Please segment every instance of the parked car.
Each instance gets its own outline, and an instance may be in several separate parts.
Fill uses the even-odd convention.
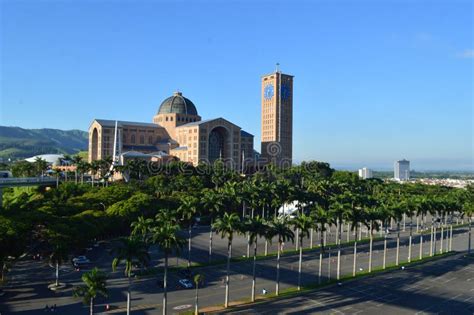
[[[74,263],[90,263],[90,260],[85,256],[78,256],[72,259],[73,264]]]
[[[72,263],[73,261],[73,266],[76,268],[78,268],[86,266],[89,264],[90,264],[90,260],[85,256],[80,256],[73,258]]]
[[[186,289],[190,289],[194,287],[193,286],[192,282],[188,279],[181,279],[178,281],[180,286]]]

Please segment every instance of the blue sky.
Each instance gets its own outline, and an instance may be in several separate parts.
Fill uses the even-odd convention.
[[[341,167],[391,168],[394,160],[405,158],[411,160],[413,169],[473,169],[473,77],[474,57],[472,1],[394,1],[69,1],[18,1],[2,0],[1,5],[1,111],[0,124],[28,128],[87,129],[93,117],[150,122],[161,101],[178,89],[196,104],[199,113],[204,119],[222,116],[254,134],[257,150],[260,143],[260,76],[273,71],[278,61],[283,71],[295,76],[294,97],[294,160],[322,160]]]

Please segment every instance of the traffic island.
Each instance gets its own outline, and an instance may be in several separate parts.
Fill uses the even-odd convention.
[[[61,283],[55,284],[57,283],[53,283],[48,285],[48,289],[54,292],[63,290],[67,288],[67,285],[65,283]]]

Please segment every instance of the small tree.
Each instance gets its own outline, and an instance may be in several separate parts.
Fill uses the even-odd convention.
[[[265,236],[267,226],[264,221],[260,216],[254,217],[248,217],[243,226],[243,230],[247,233],[248,237],[248,244],[254,246],[253,255],[252,281],[252,288],[251,299],[253,303],[255,300],[256,278],[256,269],[257,243],[259,237]]]
[[[290,240],[294,242],[294,234],[289,225],[289,219],[285,216],[280,217],[274,217],[269,226],[269,232],[270,236],[277,236],[278,238],[277,260],[276,281],[276,295],[279,295],[280,271],[280,263],[281,255],[282,243]]]
[[[182,237],[178,235],[180,228],[176,223],[169,220],[164,221],[160,221],[156,220],[157,224],[152,230],[152,243],[158,246],[164,254],[164,266],[163,289],[164,289],[163,296],[163,314],[166,315],[167,311],[167,283],[168,261],[169,256],[173,251],[179,252],[184,245],[185,241]]]
[[[55,275],[56,279],[55,282],[55,286],[58,287],[59,285],[59,267],[63,262],[67,260],[68,256],[68,253],[66,245],[64,242],[58,242],[53,246],[53,250],[50,255],[50,262],[54,265],[55,265],[56,270]]]
[[[105,273],[101,271],[96,267],[90,271],[83,274],[81,278],[85,285],[79,286],[74,289],[73,294],[76,297],[82,297],[85,305],[90,304],[90,315],[94,315],[94,299],[99,295],[107,298],[107,294],[106,281],[107,277]]]
[[[226,287],[225,294],[225,307],[228,308],[229,292],[229,282],[230,262],[232,254],[232,245],[233,237],[234,233],[239,232],[241,225],[240,219],[236,213],[226,213],[220,218],[219,218],[214,222],[213,227],[217,233],[220,233],[222,238],[227,237],[228,241],[228,249],[226,274],[225,283]]]
[[[202,284],[203,284],[205,278],[204,275],[200,274],[196,274],[194,277],[194,282],[196,287],[195,294],[195,315],[197,315],[199,314],[198,297],[199,285]]]
[[[309,233],[310,229],[314,226],[314,219],[310,216],[306,215],[303,213],[299,213],[292,221],[294,228],[298,231],[297,236],[299,244],[299,253],[298,276],[298,290],[302,289],[301,288],[301,282],[302,262],[303,241],[303,237],[309,237]]]
[[[131,303],[131,280],[134,260],[138,262],[142,265],[145,265],[149,262],[150,258],[148,251],[143,241],[136,237],[130,237],[128,238],[122,238],[114,250],[116,257],[113,259],[112,266],[113,271],[115,271],[118,265],[123,262],[125,264],[125,268],[124,272],[128,279],[127,302],[127,315],[131,314],[130,313]]]

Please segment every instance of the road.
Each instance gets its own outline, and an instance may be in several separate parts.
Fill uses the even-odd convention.
[[[413,314],[419,315],[424,314],[474,314],[474,257],[466,257],[463,253],[458,255],[428,262],[401,270],[392,271],[345,282],[341,286],[335,285],[311,292],[292,297],[276,300],[261,302],[249,307],[242,307],[237,309],[221,312],[219,314],[330,314],[358,314],[377,315],[382,313],[386,315]]]
[[[1,298],[0,311],[4,314],[35,314],[46,305],[56,304],[58,308],[57,314],[85,314],[87,308],[78,300],[71,297],[72,286],[79,284],[81,272],[74,272],[70,266],[65,266],[61,273],[62,281],[69,284],[68,290],[58,293],[52,293],[46,287],[54,278],[54,270],[44,262],[30,261],[21,261],[14,266],[10,283],[6,289],[7,295]],[[156,314],[161,307],[162,297],[162,290],[156,283],[160,276],[133,280],[132,291],[132,304],[135,314]],[[225,264],[198,268],[198,272],[205,276],[206,284],[200,291],[200,303],[202,307],[224,303],[224,287],[222,280],[225,274]],[[231,263],[230,297],[232,301],[244,299],[250,296],[252,265],[250,261]],[[104,310],[106,302],[116,309],[125,307],[127,282],[123,275],[123,270],[112,273],[108,282],[109,294],[108,300],[98,299],[96,311]],[[180,310],[191,309],[194,302],[194,290],[176,289],[178,275],[171,272],[169,282],[171,286],[169,296],[169,304],[170,314],[177,314]],[[266,288],[270,294],[275,289],[275,258],[258,261],[257,293]],[[283,255],[281,267],[281,289],[297,286],[298,255]],[[303,262],[303,285],[318,283],[319,250],[304,253]],[[193,261],[208,261],[208,229],[204,227],[194,230],[192,257]],[[106,243],[97,248],[93,248],[88,254],[94,264],[109,272],[112,256],[107,253],[111,245]],[[335,248],[333,248],[324,256],[321,282],[336,276]],[[341,275],[352,274],[353,247],[345,248],[341,257]],[[462,228],[454,232],[453,249],[461,251],[467,248],[467,228]],[[368,267],[368,245],[360,245],[358,251],[357,271],[365,271]],[[226,241],[217,236],[214,240],[214,259],[224,259]],[[234,255],[239,256],[246,254],[246,237],[237,237],[234,242]],[[395,260],[395,234],[391,233],[388,245],[387,264],[393,264]],[[381,266],[383,242],[377,242],[374,246],[373,267]],[[408,253],[406,248],[408,228],[403,234],[400,261],[405,261]],[[412,256],[417,257],[419,252],[419,239],[415,237]],[[429,255],[429,235],[424,237],[424,255]],[[158,262],[159,255],[155,249],[152,249],[153,262]],[[260,240],[259,253],[264,251],[264,242]],[[334,231],[328,237],[328,244],[334,240]],[[285,249],[294,249],[294,244],[286,244]],[[183,265],[186,260],[181,258],[177,261]],[[439,250],[440,242],[438,233],[437,249]],[[275,243],[269,248],[275,251]],[[353,239],[351,231],[348,236]],[[345,233],[343,239],[347,239]],[[186,251],[183,256],[187,256]]]

